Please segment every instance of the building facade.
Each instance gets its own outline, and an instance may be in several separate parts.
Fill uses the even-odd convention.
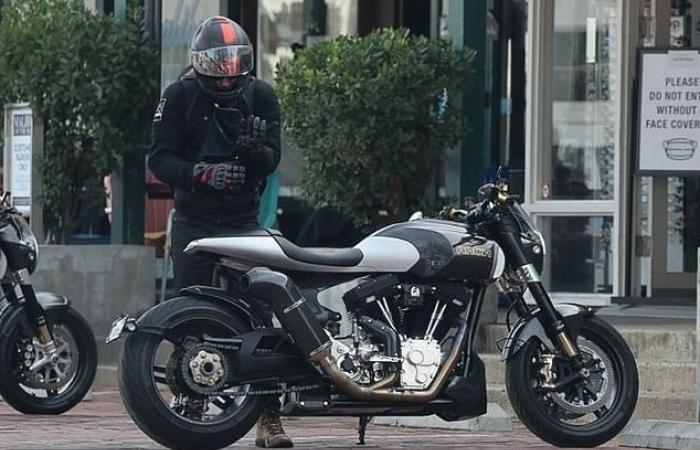
[[[544,278],[557,298],[607,305],[611,297],[639,298],[652,296],[668,303],[693,301],[697,266],[696,256],[700,238],[695,218],[700,199],[697,176],[641,175],[637,172],[637,98],[634,87],[640,77],[639,51],[651,47],[680,49],[700,46],[700,2],[661,0],[530,0],[528,6],[527,67],[528,72],[525,181],[524,192],[527,205],[542,228],[550,247]]]
[[[642,175],[636,172],[636,109],[635,84],[639,77],[639,49],[654,47],[667,48],[700,47],[700,0],[491,0],[468,2],[461,0],[174,0],[145,0],[145,6],[161,50],[161,86],[174,81],[187,64],[189,40],[197,24],[210,15],[222,14],[240,22],[253,40],[256,51],[256,75],[273,83],[275,63],[292,56],[292,45],[308,45],[343,34],[365,34],[378,27],[405,26],[432,39],[451,38],[457,46],[470,46],[478,51],[471,95],[484,95],[485,103],[469,102],[472,131],[463,146],[447,153],[441,183],[442,193],[459,197],[472,196],[486,167],[498,164],[509,166],[514,191],[519,194],[541,228],[548,244],[544,278],[555,300],[604,305],[613,299],[655,297],[673,303],[693,300],[697,265],[696,249],[700,243],[700,226],[694,222],[700,202],[700,184],[696,176]],[[308,214],[297,200],[302,158],[287,142],[279,172],[281,181],[280,199],[287,231],[299,230]],[[93,0],[92,7],[110,12],[125,4],[125,0]]]

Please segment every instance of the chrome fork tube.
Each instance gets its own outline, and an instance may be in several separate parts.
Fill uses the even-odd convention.
[[[556,311],[549,296],[541,282],[539,274],[534,266],[528,262],[521,250],[517,235],[513,233],[500,233],[499,243],[504,247],[513,267],[516,267],[516,273],[527,286],[540,309],[540,319],[545,329],[549,333],[551,338],[555,339],[558,343],[560,348],[568,357],[573,358],[577,357],[579,353],[576,345],[567,333],[566,326],[564,322]]]

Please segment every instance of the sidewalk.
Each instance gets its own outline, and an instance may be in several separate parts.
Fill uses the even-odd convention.
[[[96,393],[91,401],[82,403],[73,410],[63,416],[24,416],[0,402],[0,449],[26,450],[35,449],[143,449],[163,449],[138,430],[122,407],[118,393]],[[544,443],[519,424],[515,424],[513,433],[474,433],[455,431],[404,428],[369,425],[365,448],[406,449],[448,448],[455,449],[547,449],[554,448]],[[294,439],[296,448],[319,449],[362,449],[356,445],[356,418],[284,418],[287,431]],[[230,448],[235,449],[255,449],[252,433]],[[619,449],[616,439],[607,445],[599,448]]]

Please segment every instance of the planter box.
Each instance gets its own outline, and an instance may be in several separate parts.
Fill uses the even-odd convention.
[[[105,346],[104,341],[109,332],[112,321],[121,313],[137,314],[152,306],[155,301],[155,255],[153,247],[130,245],[47,245],[40,248],[39,265],[31,279],[36,291],[51,291],[69,298],[73,307],[87,319],[93,329],[98,346],[100,364],[115,364],[120,345]]]

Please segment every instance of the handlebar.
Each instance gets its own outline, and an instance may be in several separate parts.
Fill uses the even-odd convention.
[[[446,207],[440,212],[440,216],[448,220],[457,221],[464,221],[469,214],[469,210],[459,209],[450,207]]]
[[[492,218],[493,203],[489,200],[484,200],[484,201],[467,210],[448,207],[441,211],[441,216],[446,219],[458,222],[462,222],[468,225],[477,225],[487,221]]]

